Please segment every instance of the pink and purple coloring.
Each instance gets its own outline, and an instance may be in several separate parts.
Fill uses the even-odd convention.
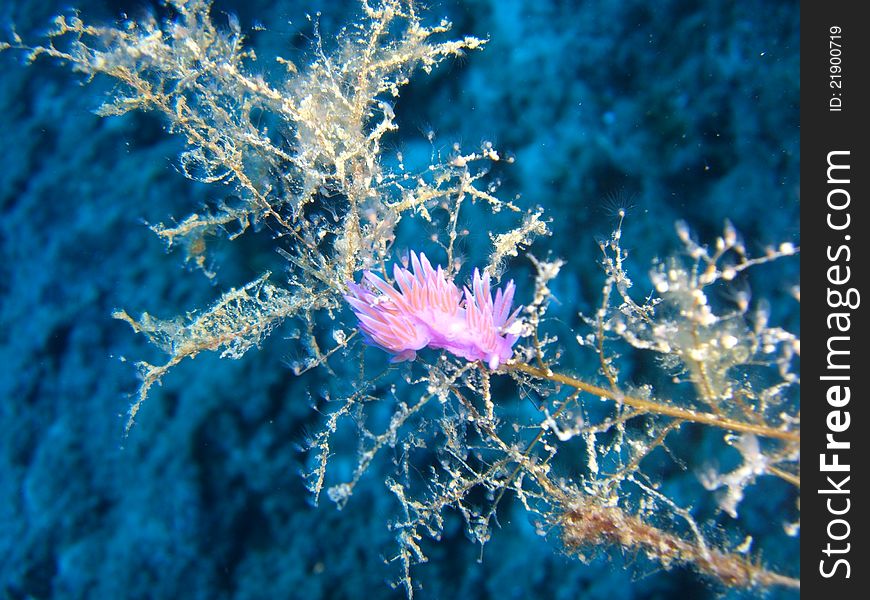
[[[471,290],[465,287],[462,293],[439,265],[435,270],[422,252],[419,256],[411,252],[412,271],[395,263],[393,273],[397,289],[370,271],[365,271],[360,285],[349,281],[349,292],[345,297],[359,320],[359,326],[368,342],[393,354],[392,362],[414,360],[417,351],[425,347],[445,350],[469,361],[482,361],[494,370],[511,358],[513,346],[519,338],[516,317],[520,308],[510,313],[515,287],[512,280],[492,298],[489,274],[474,270]]]

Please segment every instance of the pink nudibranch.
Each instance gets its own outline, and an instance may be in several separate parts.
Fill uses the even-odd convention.
[[[517,316],[521,307],[510,313],[515,287],[512,280],[492,298],[489,274],[474,270],[471,290],[465,287],[462,293],[439,265],[435,270],[422,252],[419,256],[411,252],[411,264],[413,271],[394,264],[393,275],[398,290],[370,271],[365,271],[360,284],[348,282],[349,293],[345,297],[359,320],[359,326],[368,342],[393,354],[392,362],[414,360],[417,351],[425,347],[445,350],[469,361],[484,361],[493,371],[512,357],[512,348],[519,336]]]

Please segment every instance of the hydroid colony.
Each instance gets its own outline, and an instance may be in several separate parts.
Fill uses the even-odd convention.
[[[414,173],[385,159],[385,138],[398,127],[392,105],[415,70],[430,71],[444,60],[484,46],[475,36],[450,41],[447,21],[429,26],[414,4],[396,0],[361,3],[360,17],[328,45],[317,36],[307,63],[280,58],[273,77],[263,77],[234,17],[221,26],[206,0],[170,0],[174,18],[131,20],[114,27],[89,25],[77,14],[57,18],[45,44],[30,46],[15,35],[4,47],[58,59],[90,78],[105,75],[118,85],[99,113],[108,116],[139,110],[155,111],[187,145],[179,164],[187,178],[230,189],[241,202],[218,202],[170,224],[155,224],[153,231],[211,277],[207,255],[216,236],[234,240],[265,224],[287,264],[286,275],[264,274],[219,296],[210,306],[174,319],[115,313],[168,354],[164,364],[137,363],[142,382],[130,412],[129,427],[154,387],[179,363],[206,351],[239,359],[282,325],[300,324],[299,346],[307,353],[296,374],[322,367],[337,375],[322,427],[307,443],[313,460],[305,480],[315,502],[324,491],[341,508],[374,463],[393,455],[394,470],[384,483],[398,503],[397,515],[390,523],[397,541],[398,583],[413,595],[412,564],[426,561],[423,539],[443,536],[447,514],[459,515],[472,542],[486,544],[507,496],[559,550],[585,560],[608,548],[644,556],[666,569],[682,563],[726,586],[744,588],[799,587],[787,565],[766,566],[752,551],[752,536],[731,523],[726,536],[694,518],[692,505],[662,487],[653,469],[682,436],[705,435],[738,457],[736,466],[720,470],[713,463],[700,479],[724,512],[734,515],[760,478],[773,478],[787,488],[796,506],[799,490],[798,337],[769,322],[767,312],[734,293],[732,303],[711,302],[711,294],[748,270],[795,255],[796,247],[784,243],[752,256],[730,224],[709,246],[698,242],[684,225],[677,226],[683,253],[652,268],[655,293],[635,296],[627,269],[621,222],[599,248],[604,277],[599,307],[569,336],[546,317],[563,261],[529,256],[535,275],[517,286],[510,282],[492,294],[493,280],[538,237],[550,233],[543,208],[525,210],[499,197],[498,186],[488,181],[488,167],[504,160],[489,142],[472,152],[433,153],[430,166]],[[456,247],[463,215],[515,214],[514,227],[488,232],[491,246],[485,269],[463,274]],[[679,382],[675,388],[634,385],[622,372],[619,347],[659,357],[658,366]],[[401,221],[412,218],[428,223],[437,268],[422,254],[411,254],[411,267],[393,265],[397,248],[421,241],[399,239]],[[337,480],[330,470],[338,428],[349,423],[359,431],[359,449],[351,474]],[[565,345],[578,343],[598,358],[594,372],[579,373],[563,360]],[[533,413],[512,411],[510,400],[523,394],[537,398]],[[383,350],[403,364],[373,370],[371,353]],[[391,414],[386,423],[371,423],[366,415],[388,402]],[[456,281],[470,276],[470,286],[461,291]],[[799,530],[794,520],[782,524],[793,534]]]

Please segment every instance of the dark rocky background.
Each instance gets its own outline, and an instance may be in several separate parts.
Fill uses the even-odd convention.
[[[104,119],[92,115],[109,82],[80,86],[81,77],[48,60],[26,67],[17,53],[0,53],[0,460],[0,598],[400,598],[405,593],[386,584],[397,576],[397,565],[383,562],[396,551],[386,522],[398,507],[382,481],[388,465],[374,468],[342,512],[326,500],[314,507],[299,475],[309,459],[296,448],[322,421],[306,397],[324,384],[322,371],[294,379],[286,364],[298,354],[286,331],[277,331],[261,350],[234,362],[203,355],[176,368],[145,404],[129,437],[123,436],[124,415],[137,384],[132,364],[118,358],[161,360],[157,351],[110,314],[115,307],[167,317],[205,305],[228,289],[281,264],[266,235],[216,247],[217,278],[214,285],[182,264],[144,225],[183,216],[217,191],[185,180],[175,168],[180,142],[167,136],[155,116],[137,114]],[[566,258],[552,315],[572,327],[596,303],[601,283],[596,238],[610,233],[618,206],[631,206],[624,235],[640,293],[649,287],[644,276],[651,260],[678,250],[672,223],[684,218],[702,239],[713,237],[730,218],[756,253],[769,243],[799,242],[798,11],[795,2],[669,0],[657,2],[475,0],[463,3],[435,2],[430,18],[450,17],[458,33],[490,38],[486,49],[414,79],[396,105],[402,129],[392,142],[413,162],[429,157],[428,130],[445,149],[457,141],[472,150],[488,139],[517,162],[498,171],[504,195],[521,194],[521,205],[546,207],[554,234],[533,249]],[[528,516],[510,506],[484,553],[465,539],[459,520],[450,521],[443,542],[424,544],[431,561],[415,570],[421,598],[715,598],[724,592],[683,569],[664,570],[635,556],[602,555],[588,566],[554,551],[555,543],[538,537]],[[281,54],[301,61],[312,32],[304,13],[320,11],[325,36],[359,14],[351,2],[224,1],[213,9],[238,14],[251,38],[262,57]],[[782,536],[782,520],[794,518],[793,498],[779,486],[762,483],[742,509],[757,538],[765,560],[790,574],[799,574],[797,543]],[[0,0],[0,39],[9,35],[11,22],[27,41],[36,41],[54,14],[70,10],[68,2]],[[797,307],[783,289],[798,282],[798,260],[782,261],[751,284],[756,297],[769,298],[774,320],[797,330]],[[155,9],[149,1],[76,1],[85,19],[98,23]],[[486,224],[474,223],[463,248],[469,265],[485,263]],[[594,360],[571,349],[572,368],[595,378]],[[528,279],[528,265],[519,258],[510,272],[520,284]],[[353,444],[335,468],[352,468]],[[402,244],[413,247],[413,226]]]

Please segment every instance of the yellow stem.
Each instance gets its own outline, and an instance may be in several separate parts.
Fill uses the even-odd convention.
[[[525,373],[537,378],[563,384],[594,395],[616,401],[644,412],[658,414],[678,419],[717,427],[731,431],[749,433],[765,437],[779,439],[792,442],[800,442],[800,432],[787,431],[753,423],[748,423],[713,414],[695,411],[666,404],[661,401],[645,399],[622,394],[569,376],[521,363],[506,366],[508,369]]]

